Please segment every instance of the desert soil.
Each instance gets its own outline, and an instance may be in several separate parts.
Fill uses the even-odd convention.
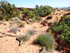
[[[0,23],[0,53],[39,53],[39,51],[42,48],[37,45],[32,44],[34,40],[41,34],[45,33],[48,28],[47,24],[46,26],[44,26],[40,24],[41,23],[33,22],[33,23],[28,24],[26,22],[24,22],[25,23],[25,26],[24,27],[19,27],[20,30],[20,32],[18,32],[15,34],[15,33],[9,32],[9,30],[11,29],[11,27],[15,26],[14,27],[17,27],[19,25],[14,21],[14,22],[13,21],[11,25],[9,21],[5,21],[5,22]],[[27,41],[28,41],[22,44],[21,46],[19,46],[19,42],[16,40],[16,37],[22,35],[22,34],[26,34],[28,30],[36,30],[36,34],[30,38],[30,40]],[[53,17],[51,20],[48,20],[49,23],[51,21],[53,22],[53,21],[59,21],[60,20],[60,18],[64,13],[63,12],[65,12],[66,13],[67,12],[62,10],[60,12],[56,11],[51,14]],[[42,21],[45,20],[47,17],[44,17],[42,18]],[[60,53],[54,50],[53,53]],[[8,34],[7,36],[6,34]],[[9,35],[11,35],[10,37]],[[58,13],[58,14],[57,13]],[[57,15],[56,14],[57,14]]]

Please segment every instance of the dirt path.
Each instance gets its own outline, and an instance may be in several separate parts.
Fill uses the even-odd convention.
[[[18,41],[15,40],[15,37],[9,37],[8,36],[0,38],[0,53],[17,53],[17,52],[18,48],[17,50],[18,46]]]

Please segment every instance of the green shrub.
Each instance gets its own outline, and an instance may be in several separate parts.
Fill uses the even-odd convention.
[[[44,6],[41,5],[41,6],[36,5],[36,10],[34,12],[35,14],[41,16],[41,17],[49,15],[53,10],[53,8],[49,6],[46,5]]]
[[[8,20],[12,18],[13,17],[19,17],[20,15],[20,11],[14,6],[16,5],[12,5],[6,1],[1,1],[0,4],[0,9],[2,10],[2,14],[0,12],[0,16],[1,14],[3,19],[4,19]]]
[[[22,46],[20,45],[24,43],[29,40],[30,40],[31,35],[27,34],[24,34],[17,36],[16,40],[19,41],[19,46]]]
[[[40,21],[40,16],[35,16],[31,19],[36,22],[36,21]]]
[[[70,28],[69,30],[70,26],[70,16],[67,16],[63,17],[63,18],[60,23],[64,24],[63,25],[63,29],[62,36],[61,40],[62,39],[64,43],[70,43]]]
[[[47,47],[46,48],[48,51],[54,48],[54,40],[52,36],[53,35],[47,34],[43,34],[39,35],[39,36],[34,42],[39,45],[43,47]]]
[[[51,28],[53,32],[58,33],[62,32],[63,30],[62,31],[63,27],[62,25],[59,25],[59,23],[55,22],[51,24],[53,25],[49,28]]]
[[[58,34],[60,34],[61,38],[60,38],[63,42],[61,43],[70,43],[70,28],[69,30],[70,26],[70,16],[63,16],[60,22],[58,23],[51,24],[53,25],[50,27],[52,30],[54,32]]]
[[[23,18],[21,19],[30,19],[34,17],[36,15],[33,13],[34,12],[26,8],[22,8],[22,10]]]
[[[24,42],[28,40],[29,40],[30,36],[28,35],[22,35],[18,37],[18,39]]]
[[[40,6],[36,5],[36,9],[33,10],[33,11],[26,8],[22,8],[23,19],[28,18],[26,19],[31,19],[38,20],[42,17],[49,15],[53,10],[54,12],[54,9],[52,7],[48,6]]]

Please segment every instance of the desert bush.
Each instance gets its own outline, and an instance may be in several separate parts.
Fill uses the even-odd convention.
[[[40,21],[40,18],[42,17],[35,15],[37,16],[35,16],[32,18],[31,19],[36,22],[36,21]]]
[[[22,8],[22,13],[26,15],[27,17],[27,15],[29,12],[30,11],[26,8]]]
[[[28,35],[22,35],[17,38],[24,42],[28,40],[29,40],[30,36]]]
[[[48,51],[54,48],[54,40],[52,36],[53,35],[47,34],[43,34],[39,35],[39,36],[34,42],[39,45],[43,47],[47,47],[46,48]]]
[[[53,25],[49,28],[51,28],[53,32],[58,33],[62,32],[63,30],[62,31],[63,27],[64,26],[59,25],[59,23],[55,22],[51,24]]]
[[[70,26],[70,16],[66,16],[68,17],[64,17],[64,19],[62,19],[60,23],[64,24],[63,25],[63,27],[62,38],[63,42],[68,43],[70,43],[70,28],[69,30]]]
[[[20,31],[21,30],[17,27],[12,27],[10,30],[10,32],[16,33]]]
[[[16,5],[12,5],[6,1],[1,1],[0,4],[0,8],[2,11],[2,18],[7,20],[12,18],[13,17],[17,17],[18,16],[19,18],[20,12],[15,6]]]
[[[22,14],[24,14],[23,17],[23,19],[27,18],[28,19],[33,19],[38,20],[42,17],[49,15],[53,10],[54,12],[54,9],[52,7],[48,6],[40,6],[36,5],[36,9],[35,9],[32,11],[26,8],[22,8]]]
[[[23,45],[22,44],[30,39],[30,35],[21,35],[17,37],[16,40],[19,41],[19,46]]]
[[[36,31],[34,30],[28,30],[28,32],[26,32],[30,35],[34,35]]]
[[[3,18],[3,14],[2,16],[3,13],[1,8],[0,10],[0,20],[4,19]]]
[[[63,42],[64,43],[70,43],[70,28],[69,30],[70,26],[70,16],[63,16],[60,22],[58,23],[53,24],[51,27],[51,29],[54,29],[52,31],[59,34],[61,33],[61,35],[60,35]]]
[[[23,20],[21,20],[17,17],[15,17],[10,20],[15,21],[22,27],[24,27],[25,24],[21,21]]]
[[[41,5],[41,6],[36,5],[36,10],[34,12],[35,14],[43,17],[44,16],[46,16],[50,14],[53,10],[53,8],[49,6],[46,5],[44,6]]]
[[[26,8],[22,8],[23,19],[22,17],[23,20],[28,19],[30,19],[34,17],[35,15],[32,10],[31,12],[30,10]]]
[[[38,9],[40,7],[37,5],[35,5],[35,9]]]

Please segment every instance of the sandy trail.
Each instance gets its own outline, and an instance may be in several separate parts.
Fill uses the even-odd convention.
[[[15,40],[15,37],[9,37],[8,36],[0,38],[0,53],[17,53],[18,43],[19,42]]]
[[[9,52],[11,53],[39,53],[39,51],[41,48],[38,46],[37,45],[33,45],[32,42],[39,36],[39,34],[41,34],[44,33],[47,30],[48,27],[46,26],[45,27],[42,27],[42,25],[39,23],[26,24],[24,28],[20,28],[21,29],[21,33],[17,33],[18,36],[20,34],[23,32],[26,33],[27,32],[27,30],[30,30],[33,29],[37,31],[36,34],[30,38],[31,39],[24,43],[23,45],[20,46],[18,46],[18,41],[16,41],[16,37],[8,37],[8,36],[5,36],[6,37],[0,38],[1,39],[0,42],[1,44],[0,44],[0,48],[1,50],[0,51],[1,53],[9,53]],[[0,32],[4,32],[8,34],[12,34],[13,35],[13,34],[8,32],[9,29],[11,28],[5,25],[5,27],[0,26],[2,27],[1,29],[2,31],[0,31]],[[24,29],[25,31],[23,31]],[[5,49],[6,47],[7,49]],[[10,52],[11,50],[12,52]],[[2,29],[2,28],[4,28]],[[5,29],[7,29],[5,30]],[[2,34],[1,34],[2,35]]]

